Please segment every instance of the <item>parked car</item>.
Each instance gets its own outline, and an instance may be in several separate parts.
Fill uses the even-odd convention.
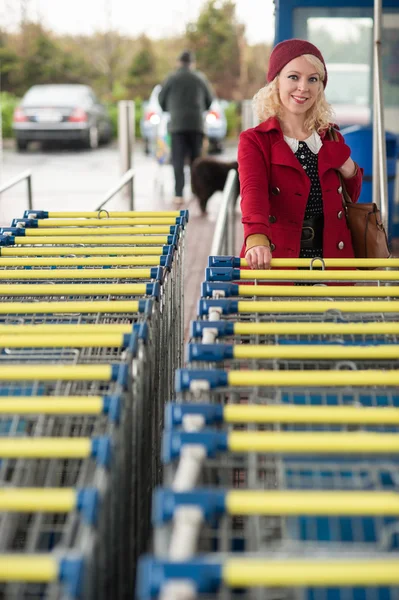
[[[336,123],[341,127],[356,125],[366,125],[370,123],[371,119],[371,110],[370,93],[371,79],[370,66],[366,64],[332,63],[327,65],[328,77],[328,85],[326,89],[326,96],[334,111]]]
[[[140,123],[141,135],[144,142],[144,147],[146,154],[150,154],[155,145],[159,125],[165,121],[165,116],[167,121],[169,120],[169,114],[162,111],[158,99],[162,86],[159,84],[154,87],[151,93],[149,100],[143,104],[143,115]],[[204,131],[209,143],[208,148],[208,153],[220,153],[223,149],[223,144],[226,137],[227,129],[227,124],[222,101],[215,99],[212,104],[209,110],[204,113]]]
[[[94,92],[89,86],[77,84],[50,84],[48,85],[35,85],[28,90],[15,110],[13,118],[13,129],[18,151],[23,151],[27,149],[29,143],[35,141],[43,142],[50,141],[73,141],[82,143],[86,148],[95,149],[101,143],[108,143],[112,136],[112,128],[111,121],[105,106],[100,103]]]

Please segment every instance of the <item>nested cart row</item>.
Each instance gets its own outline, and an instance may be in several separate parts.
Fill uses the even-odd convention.
[[[399,598],[399,505],[398,501],[399,423],[398,269],[399,261],[291,260],[273,260],[271,271],[250,271],[244,260],[233,257],[210,257],[198,307],[198,319],[191,324],[191,340],[187,347],[185,368],[176,370],[176,397],[166,406],[162,451],[164,467],[163,485],[156,488],[153,495],[153,553],[140,559],[137,597],[141,600],[254,599],[358,600]]]
[[[172,394],[173,372],[182,361],[182,279],[187,213],[147,214],[128,213],[112,215],[103,210],[93,215],[65,213],[54,219],[41,212],[18,219],[0,232],[0,539],[0,596],[5,599],[124,599],[132,596],[137,556],[145,549],[149,532],[151,489],[160,479],[160,445],[164,403]]]

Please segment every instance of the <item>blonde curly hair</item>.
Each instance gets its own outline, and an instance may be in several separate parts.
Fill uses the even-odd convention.
[[[315,130],[319,133],[329,128],[334,119],[332,109],[325,96],[323,82],[326,75],[323,63],[316,57],[310,54],[304,54],[303,56],[307,61],[313,65],[320,78],[318,94],[315,102],[306,114],[304,126],[309,131]],[[282,112],[278,86],[279,74],[272,81],[258,91],[253,98],[253,108],[260,121],[264,121],[271,117],[280,117]]]

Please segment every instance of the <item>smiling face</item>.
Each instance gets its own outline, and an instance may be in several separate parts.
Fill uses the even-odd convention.
[[[278,81],[279,93],[283,113],[287,112],[298,116],[305,115],[315,102],[322,85],[321,79],[314,65],[309,62],[303,55],[292,60],[281,70]]]

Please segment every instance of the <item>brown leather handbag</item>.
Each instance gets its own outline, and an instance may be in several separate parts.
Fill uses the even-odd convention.
[[[378,206],[374,203],[353,203],[347,191],[344,180],[341,174],[337,171],[342,189],[342,201],[348,227],[351,233],[352,242],[355,258],[378,258],[385,259],[390,257],[390,252],[386,233]],[[338,137],[336,132],[332,127],[329,131],[329,138],[334,141],[338,141]]]

